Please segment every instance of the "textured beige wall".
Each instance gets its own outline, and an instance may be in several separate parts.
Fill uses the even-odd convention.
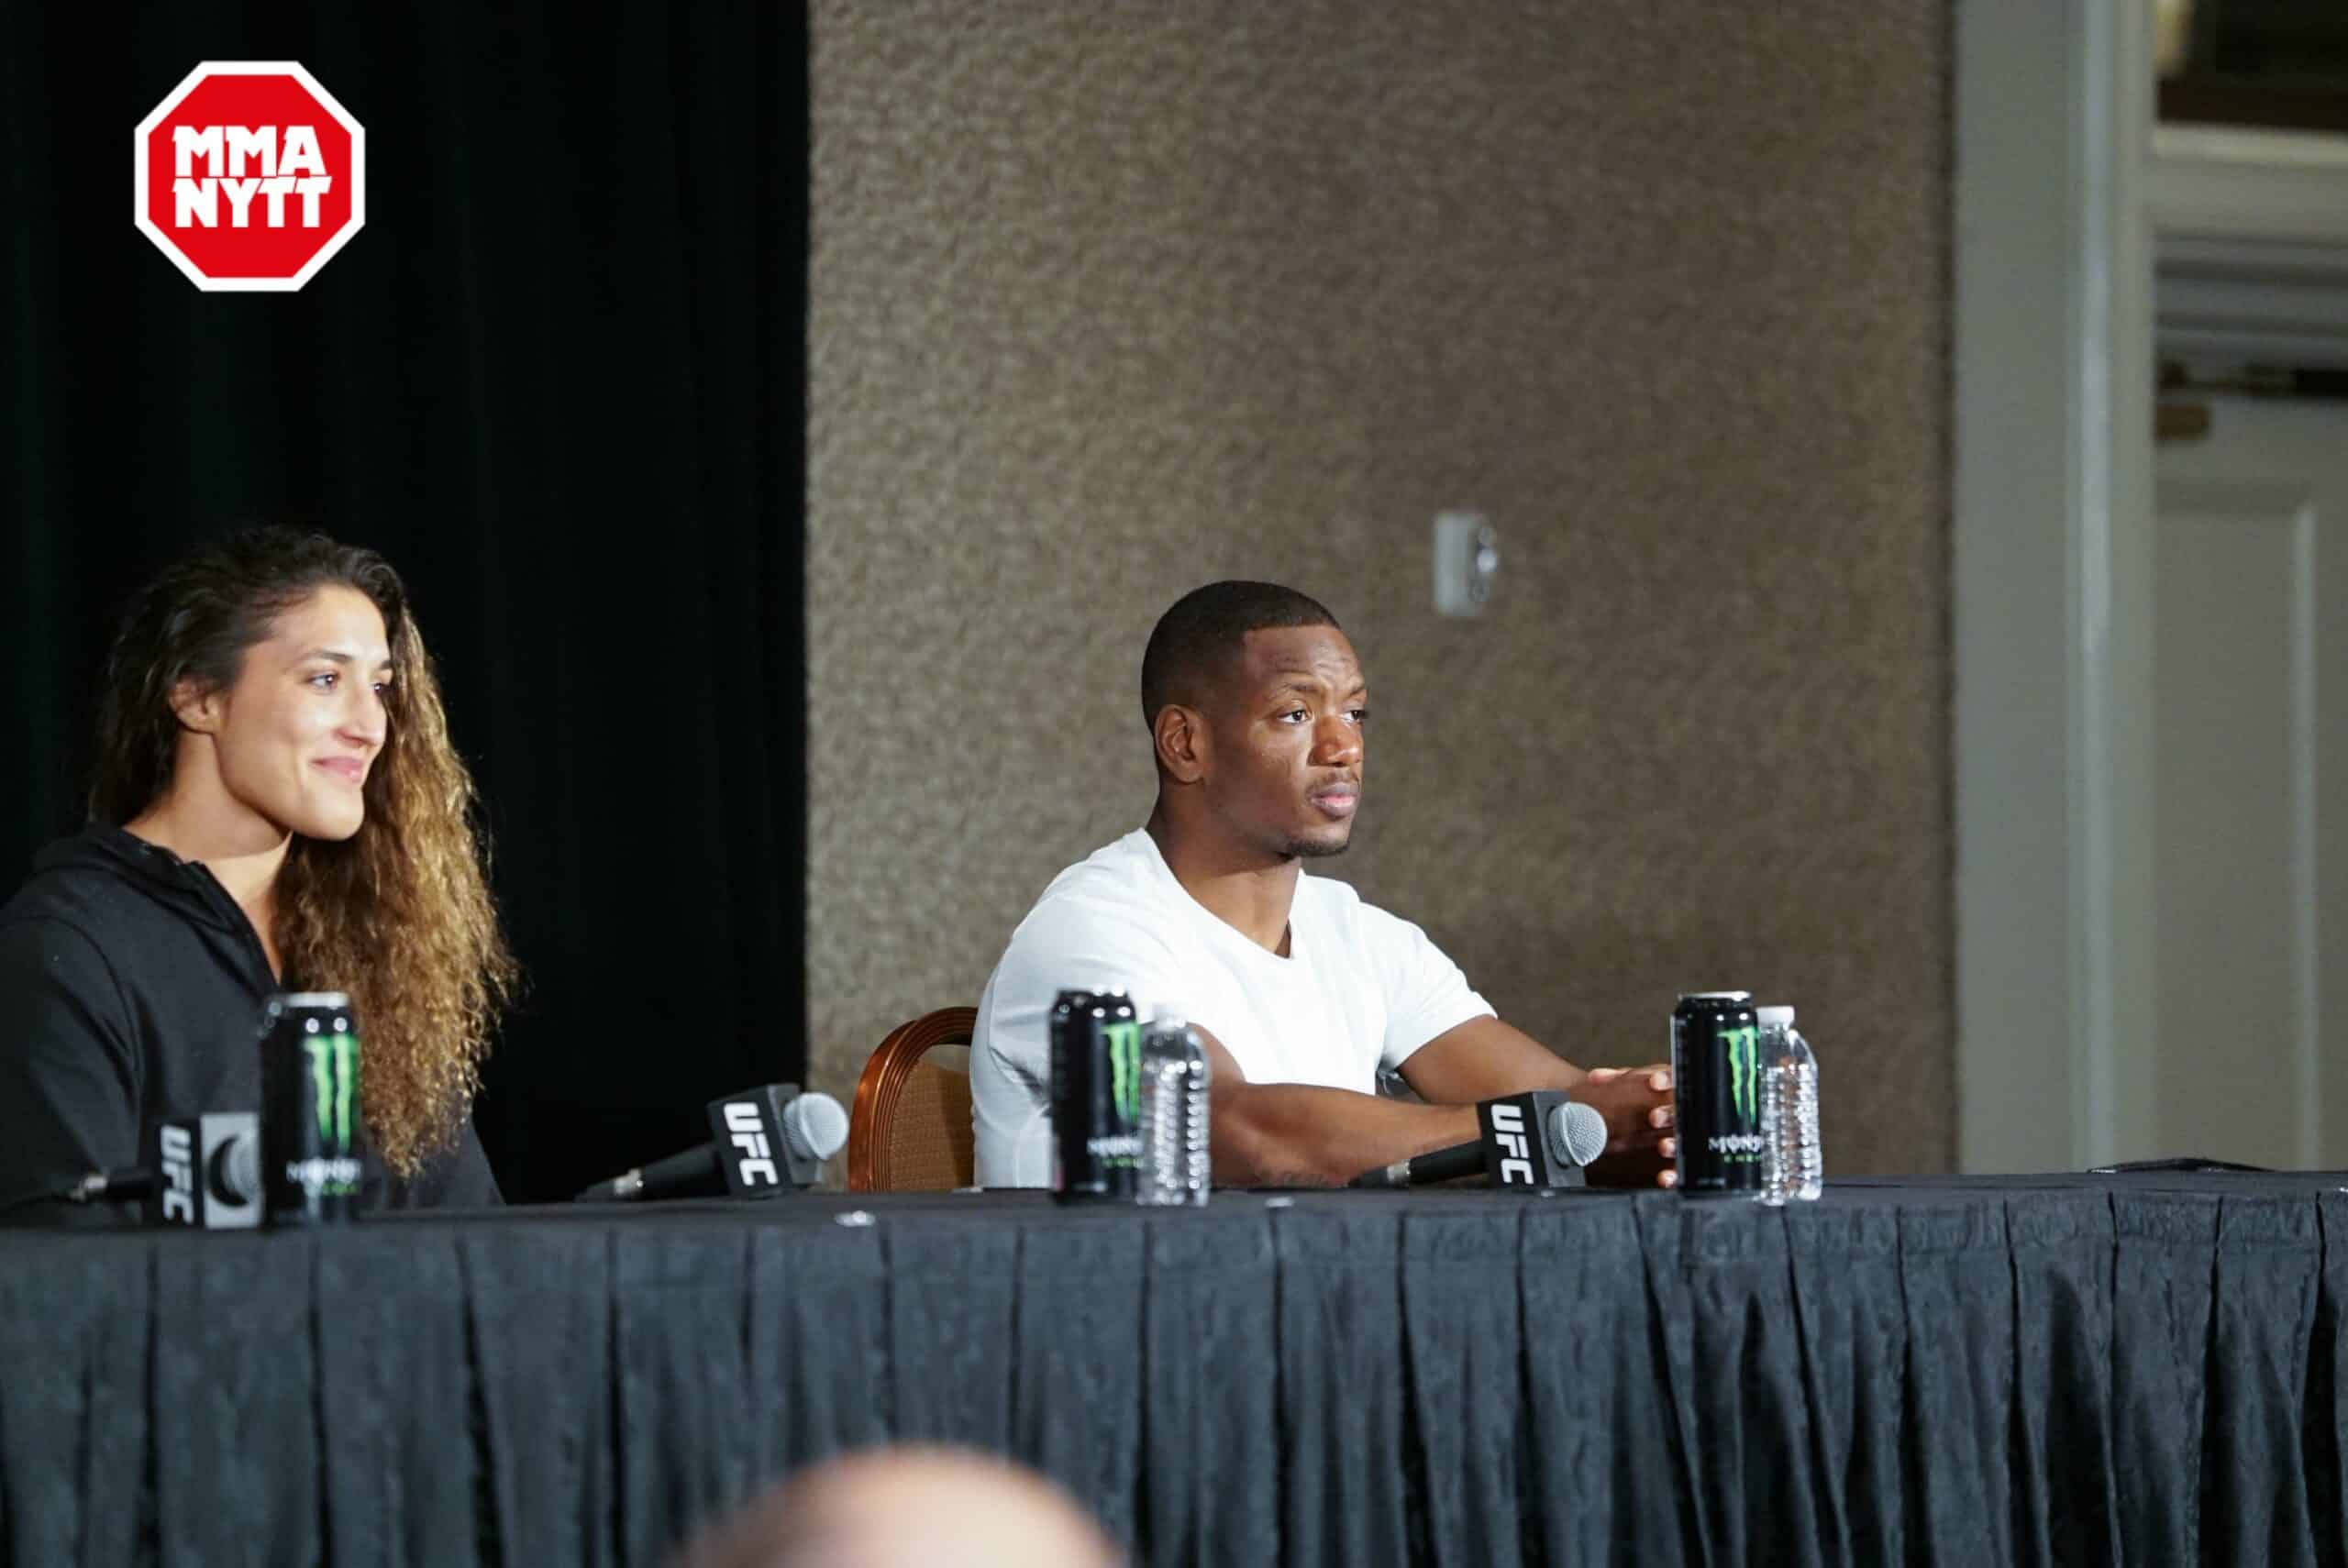
[[[1824,1061],[1831,1162],[1842,1171],[1945,1168],[1953,1154],[1947,586],[1947,16],[1934,0],[1370,5],[818,0],[814,6],[808,556],[811,638],[810,1016],[819,1083],[838,1093],[894,1021],[976,994],[1011,927],[1054,871],[1143,819],[1152,780],[1135,689],[1147,627],[1180,591],[1223,575],[1290,581],[1330,603],[1365,657],[1375,713],[1356,850],[1325,868],[1427,927],[1507,1017],[1582,1061],[1653,1059],[1676,990],[1733,984],[1799,1003]],[[1508,558],[1499,604],[1481,621],[1438,620],[1427,583],[1431,515],[1461,505],[1494,517]]]

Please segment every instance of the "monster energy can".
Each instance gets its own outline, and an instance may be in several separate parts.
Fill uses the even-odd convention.
[[[1050,1099],[1055,1152],[1054,1196],[1060,1202],[1137,1201],[1140,1153],[1139,1113],[1141,1028],[1134,1002],[1124,990],[1058,992],[1050,1017]]]
[[[275,995],[267,1005],[260,1043],[262,1088],[261,1152],[269,1224],[291,1225],[340,1222],[353,1218],[360,1187],[360,1053],[357,1022],[348,996],[338,991]]]
[[[1671,1060],[1675,1088],[1678,1182],[1682,1192],[1755,1192],[1762,1187],[1764,1138],[1760,1112],[1759,1027],[1750,994],[1742,990],[1682,994],[1671,1016]]]

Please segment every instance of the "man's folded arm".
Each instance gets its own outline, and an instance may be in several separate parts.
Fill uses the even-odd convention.
[[[1415,1094],[1430,1104],[1471,1104],[1487,1099],[1537,1089],[1574,1090],[1589,1075],[1520,1031],[1490,1015],[1470,1019],[1441,1032],[1402,1059],[1398,1069]]]
[[[1211,1062],[1211,1151],[1216,1185],[1336,1187],[1370,1170],[1424,1153],[1474,1141],[1479,1133],[1474,1106],[1416,1105],[1344,1089],[1302,1085],[1251,1083],[1209,1029],[1196,1024]]]

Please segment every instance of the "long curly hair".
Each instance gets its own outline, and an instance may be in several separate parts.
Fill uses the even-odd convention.
[[[242,530],[167,569],[135,596],[105,661],[90,815],[118,826],[144,813],[172,785],[180,729],[171,701],[184,682],[203,691],[233,686],[249,647],[265,639],[277,617],[335,584],[363,593],[383,616],[392,664],[383,746],[365,779],[363,826],[346,842],[294,838],[273,889],[275,933],[286,989],[339,989],[350,995],[364,1038],[363,1120],[380,1155],[395,1173],[412,1177],[427,1156],[449,1145],[469,1112],[495,1023],[519,982],[485,877],[485,845],[473,826],[476,789],[449,739],[440,691],[399,576],[378,553],[287,529],[268,527]]]

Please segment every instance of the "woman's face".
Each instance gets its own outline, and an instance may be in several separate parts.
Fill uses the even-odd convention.
[[[212,735],[221,785],[231,801],[281,832],[325,841],[349,839],[364,823],[364,782],[386,739],[385,694],[393,673],[382,616],[368,597],[348,587],[328,586],[280,615],[266,638],[249,648],[233,686],[201,697],[182,711],[183,723]]]

